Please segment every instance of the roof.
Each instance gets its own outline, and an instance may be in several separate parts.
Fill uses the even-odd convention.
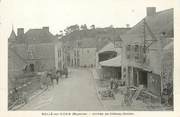
[[[97,29],[85,30],[79,30],[73,31],[73,32],[62,37],[62,40],[64,44],[65,45],[71,48],[76,47],[77,47],[76,42],[76,41],[89,39],[88,40],[89,44],[89,45],[87,44],[83,44],[87,42],[82,42],[82,47],[96,47],[98,51],[104,47],[105,45],[111,41],[113,41],[119,39],[119,36],[125,33],[132,28],[95,28]],[[92,42],[89,41],[91,40]]]
[[[73,48],[77,47],[82,48],[96,48],[98,50],[102,49],[105,45],[109,43],[109,40],[105,39],[92,38],[88,37],[90,38],[83,38],[82,40],[78,40],[68,41],[64,42],[64,46],[65,45],[68,47]]]
[[[167,51],[168,50],[173,50],[174,44],[172,40],[171,42],[166,45],[165,45],[163,49]]]
[[[94,40],[90,38],[85,38],[87,39],[79,40],[77,41],[79,49],[80,48],[96,48],[97,47],[97,43],[96,40]]]
[[[160,11],[162,12],[157,12],[155,15],[151,16],[147,16],[138,23],[130,30],[125,34],[121,36],[125,43],[131,43],[138,42],[142,43],[143,42],[144,34],[144,21],[145,21],[147,25],[145,25],[145,35],[146,39],[152,39],[152,35],[148,29],[149,26],[149,28],[153,34],[157,39],[164,33],[167,35],[165,36],[173,37],[173,9],[167,9],[169,10]]]
[[[28,30],[25,34],[24,40],[25,38],[26,42],[31,43],[47,43],[55,41],[56,37],[57,36],[55,36],[48,31],[46,31],[42,29],[32,29]]]
[[[16,36],[16,43],[18,44],[27,43],[32,44],[32,43],[36,44],[41,43],[46,43],[57,42],[58,38],[55,36],[50,32],[46,30],[42,29],[29,29],[25,34],[20,36]]]
[[[8,41],[15,41],[16,39],[16,35],[14,31],[13,29],[8,39]]]
[[[113,67],[120,67],[122,65],[121,61],[122,63],[121,59],[121,55],[118,56],[113,58],[105,61],[100,62],[100,65],[104,66]]]
[[[115,35],[116,34],[121,35],[125,33],[132,28],[95,28],[97,29],[83,30],[77,30],[70,33],[62,37],[62,38],[64,41],[75,40],[83,39],[85,37],[92,37],[90,38],[99,36],[101,37],[102,36],[106,37],[104,36],[109,37],[107,36],[111,37]]]
[[[115,48],[113,43],[111,42],[106,45],[100,50],[99,49],[99,53],[101,53],[107,51],[115,51]]]

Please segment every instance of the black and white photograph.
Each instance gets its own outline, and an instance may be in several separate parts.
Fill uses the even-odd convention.
[[[174,111],[174,5],[171,0],[159,1],[155,2],[143,0],[137,0],[133,1],[129,0],[1,0],[0,5],[0,24],[3,31],[3,36],[7,46],[7,110],[10,111]]]

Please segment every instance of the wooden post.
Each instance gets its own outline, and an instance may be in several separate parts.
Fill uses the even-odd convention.
[[[132,65],[131,68],[132,69],[131,72],[131,80],[130,78],[131,83],[130,86],[133,86],[134,78],[133,80],[134,76],[134,70]]]
[[[139,71],[135,72],[137,73],[137,86],[139,86]]]
[[[158,47],[159,45],[159,49],[160,61],[160,73],[161,87],[161,94],[162,96],[163,88],[163,82],[162,75],[163,77],[162,70],[163,66],[162,68],[163,61],[162,63],[163,54],[161,53],[163,53],[162,42],[162,38],[160,38],[158,42],[159,42]]]

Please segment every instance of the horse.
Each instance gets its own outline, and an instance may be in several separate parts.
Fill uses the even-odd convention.
[[[47,71],[43,71],[45,72],[39,72],[38,75],[42,76],[40,78],[41,88],[44,86],[46,86],[47,90],[49,86],[53,84],[50,82],[50,77],[48,76],[50,76]]]
[[[66,68],[62,68],[64,69],[57,71],[60,73],[60,77],[62,77],[64,74],[66,79],[68,76],[68,69]]]
[[[49,72],[47,75],[47,78],[48,76],[51,80],[52,85],[53,83],[54,78],[55,79],[58,85],[60,76],[58,71],[54,72],[56,73]]]

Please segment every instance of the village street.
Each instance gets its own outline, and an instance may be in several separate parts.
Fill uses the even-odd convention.
[[[91,72],[85,69],[73,69],[75,70],[71,70],[69,77],[69,78],[61,80],[61,81],[58,86],[55,81],[54,84],[54,88],[51,88],[47,91],[37,97],[31,101],[26,105],[19,110],[50,110],[69,111],[73,110],[74,111],[78,111],[82,110],[86,111],[90,110],[91,111],[100,110],[104,110],[104,109],[97,95],[97,92],[95,86],[94,80]]]

